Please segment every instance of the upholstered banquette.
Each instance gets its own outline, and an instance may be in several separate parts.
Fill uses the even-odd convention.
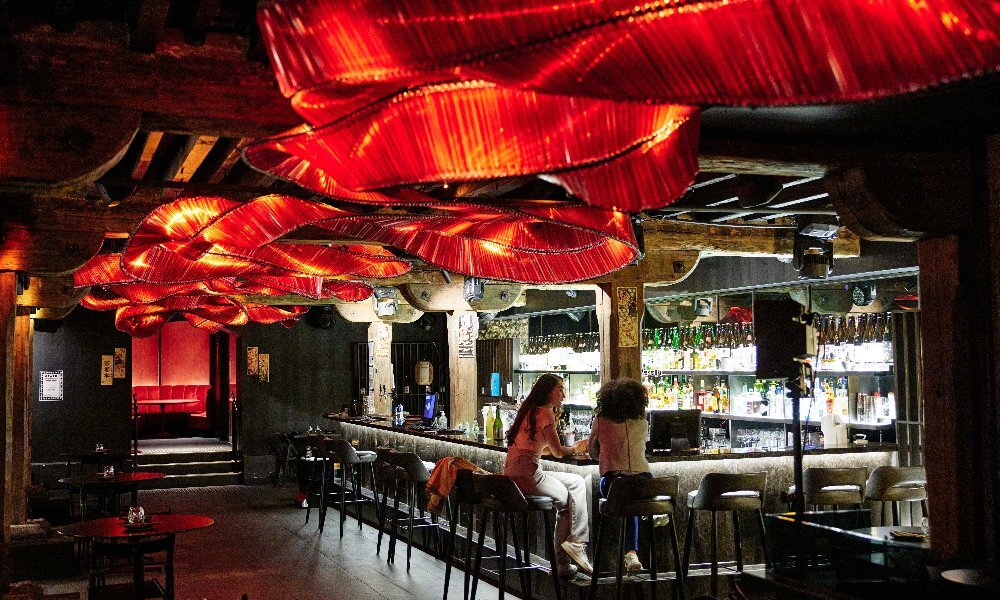
[[[162,405],[162,413],[185,413],[194,418],[205,418],[207,398],[210,386],[197,384],[182,385],[134,386],[133,391],[138,407],[139,414],[160,413],[161,409],[160,401],[172,400],[186,400],[186,402],[165,404]]]

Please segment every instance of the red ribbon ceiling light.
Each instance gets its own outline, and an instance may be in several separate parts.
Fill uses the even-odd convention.
[[[489,204],[455,203],[422,205],[417,214],[402,212],[365,214],[310,201],[271,194],[245,203],[214,197],[186,198],[158,207],[143,220],[120,254],[99,254],[75,274],[76,286],[98,286],[81,303],[92,309],[117,309],[118,327],[137,336],[150,335],[178,312],[198,326],[213,329],[224,326],[297,319],[304,310],[300,307],[282,310],[244,303],[235,296],[295,294],[308,297],[360,301],[371,297],[372,287],[352,279],[397,277],[408,272],[410,265],[378,245],[319,246],[276,241],[304,225],[316,225],[344,235],[392,244],[431,264],[458,272],[477,272],[488,278],[539,283],[550,281],[588,279],[618,269],[637,258],[637,245],[627,214],[590,208],[567,202],[533,202],[501,208]]]
[[[692,179],[696,165],[698,110],[669,104],[779,105],[868,99],[907,92],[970,75],[996,71],[1000,62],[1000,10],[995,0],[669,0],[642,3],[620,0],[458,0],[368,1],[300,0],[264,3],[258,16],[281,89],[310,126],[250,147],[245,154],[250,164],[334,197],[386,203],[405,201],[380,188],[424,182],[546,174],[591,205],[630,211],[660,207],[672,202]]]

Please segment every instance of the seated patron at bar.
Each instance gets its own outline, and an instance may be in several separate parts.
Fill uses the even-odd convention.
[[[562,576],[573,576],[578,568],[569,562],[570,558],[589,574],[593,570],[586,553],[586,544],[589,539],[589,523],[586,482],[580,475],[558,472],[543,472],[540,465],[541,455],[552,455],[559,458],[587,451],[587,440],[582,440],[571,446],[563,446],[556,430],[555,412],[559,411],[566,395],[563,378],[550,374],[544,374],[538,378],[524,402],[507,434],[508,449],[503,473],[511,478],[525,495],[543,495],[553,498],[557,511],[554,541],[558,573]]]
[[[597,393],[596,417],[589,440],[590,457],[599,461],[601,497],[607,498],[612,482],[620,477],[652,477],[645,455],[645,448],[649,430],[645,415],[649,399],[645,388],[638,380],[622,378],[605,383]],[[636,554],[638,543],[638,518],[625,519],[625,553],[622,559],[627,572],[635,573],[644,569]]]

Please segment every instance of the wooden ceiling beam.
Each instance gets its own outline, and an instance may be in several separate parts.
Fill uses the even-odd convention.
[[[117,164],[125,154],[139,127],[139,114],[134,111],[124,111],[102,108],[83,108],[17,105],[0,101],[0,189],[36,190],[55,189],[91,183]]]
[[[707,256],[791,256],[795,231],[789,228],[741,227],[672,221],[643,221],[643,229],[647,252],[644,261],[653,259],[654,252],[693,251],[700,252]],[[860,239],[843,226],[834,240],[834,256],[842,258],[860,256]]]
[[[209,34],[203,46],[189,46],[174,30],[164,30],[154,53],[140,54],[129,50],[127,26],[123,24],[80,22],[72,34],[61,34],[46,26],[37,26],[12,35],[12,64],[5,67],[16,75],[14,86],[0,87],[0,101],[43,102],[70,107],[105,107],[143,112],[144,129],[237,137],[256,137],[275,133],[302,123],[286,99],[280,95],[270,66],[246,60],[246,39],[238,36]]]

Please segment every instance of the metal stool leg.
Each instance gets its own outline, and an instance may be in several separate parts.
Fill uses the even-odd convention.
[[[619,523],[619,550],[617,562],[617,569],[615,595],[616,600],[620,600],[622,596],[622,583],[624,566],[621,557],[623,557],[625,553],[625,519],[616,519]]]
[[[551,517],[548,511],[543,511],[543,516],[545,532],[545,544],[548,552],[548,556],[552,570],[551,572],[556,600],[562,600],[561,586],[557,570],[554,545],[554,533],[552,525]]]
[[[657,570],[656,553],[655,549],[657,546],[653,516],[639,522],[640,529],[645,521],[648,539],[647,563],[649,566],[651,593],[652,598],[655,600],[657,591]]]
[[[376,511],[378,516],[379,528],[377,539],[377,556],[380,552],[383,536],[386,528],[385,521],[385,516],[388,511],[388,494],[390,482],[390,477],[385,477],[383,484],[383,491],[381,501],[379,498],[377,487],[377,482],[372,484],[375,491]]]
[[[732,516],[734,532],[735,555],[738,571],[742,572],[744,568],[744,564],[743,557],[739,515],[738,511],[733,511]]]
[[[408,482],[408,520],[407,543],[407,571],[409,571],[411,559],[413,542],[413,531],[414,503],[416,502],[417,494],[415,487],[412,482]]]
[[[497,550],[500,562],[498,589],[498,600],[503,600],[505,595],[507,564],[507,529],[508,513],[497,513],[495,519],[495,523],[497,523],[499,534],[497,541]]]
[[[758,525],[760,540],[763,550],[765,565],[766,567],[770,567],[770,557],[766,532],[762,510],[758,509],[756,512],[758,517],[757,521]]]
[[[589,589],[588,600],[596,600],[598,583],[600,570],[599,565],[599,561],[602,554],[604,522],[604,517],[602,514],[598,519],[597,524],[596,541],[593,565],[594,572],[591,576],[590,591]],[[556,566],[553,563],[553,572],[555,573]]]
[[[695,510],[688,508],[688,517],[686,531],[686,537],[684,547],[683,574],[685,578],[688,576],[689,572],[691,545],[692,547],[693,537]]]
[[[718,526],[718,515],[716,511],[712,509],[711,514],[711,595],[718,598]]]
[[[670,529],[669,533],[676,575],[675,582],[675,589],[680,600],[685,600],[686,596],[685,586],[686,584],[686,573],[682,567],[677,534],[675,524],[675,514],[671,514],[668,526]]]
[[[457,534],[458,508],[458,503],[452,503],[450,497],[447,501],[448,504],[447,508],[450,520],[449,527],[449,536],[446,545],[444,558],[446,562],[444,586],[443,596],[443,600],[447,600],[450,578],[454,556],[455,543]]]
[[[488,512],[484,508],[482,515],[474,565],[471,585],[470,598],[474,599],[476,596],[476,591],[478,583],[482,560],[482,555],[485,538],[486,525],[488,517]],[[494,520],[498,517],[494,516]]]
[[[530,589],[530,584],[526,578],[529,576],[526,568],[531,562],[526,553],[522,558],[522,550],[517,523],[517,515],[511,512],[508,516],[508,521],[517,569],[522,593],[525,598],[531,598]],[[527,523],[525,517],[523,530],[525,546],[527,542]],[[526,512],[521,515],[526,517]]]
[[[470,586],[472,574],[472,551],[473,543],[472,538],[474,530],[474,505],[470,504],[468,507],[468,517],[466,530],[465,553],[465,569],[463,593],[463,600],[470,598]],[[481,522],[481,527],[484,525]]]

